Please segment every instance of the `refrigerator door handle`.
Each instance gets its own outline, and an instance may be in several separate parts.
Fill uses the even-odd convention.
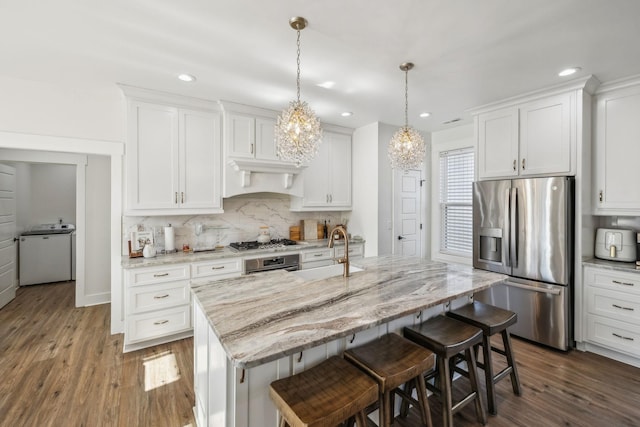
[[[511,281],[506,280],[502,283],[507,286],[519,288],[530,291],[554,295],[561,295],[561,289],[557,288],[552,289],[545,287],[534,286],[518,283]]]
[[[510,205],[509,214],[509,220],[510,224],[509,233],[509,237],[510,261],[516,269],[518,267],[517,248],[518,217],[517,204],[517,188],[511,188],[510,191],[511,191],[509,201]]]
[[[511,245],[510,224],[511,220],[510,205],[510,194],[511,188],[506,190],[505,204],[504,227],[505,233],[506,235],[504,239],[505,244],[503,244],[503,255],[504,263],[506,267],[511,267]]]

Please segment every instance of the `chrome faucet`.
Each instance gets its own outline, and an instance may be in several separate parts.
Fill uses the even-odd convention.
[[[349,246],[347,232],[344,226],[338,225],[332,229],[330,233],[330,237],[328,247],[333,249],[334,245],[334,237],[336,233],[340,233],[343,235],[345,243],[344,250],[344,256],[335,260],[339,263],[344,265],[343,277],[349,277]]]

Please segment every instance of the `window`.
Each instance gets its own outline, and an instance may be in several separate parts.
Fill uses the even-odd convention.
[[[451,255],[471,257],[472,253],[472,184],[474,176],[474,153],[472,147],[458,150],[444,151],[440,152],[440,174],[439,178],[440,184],[440,252]]]

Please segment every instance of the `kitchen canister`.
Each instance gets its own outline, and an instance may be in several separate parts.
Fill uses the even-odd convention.
[[[165,227],[164,226],[165,245],[165,252],[171,252],[175,251],[175,237],[174,228],[173,228],[170,223],[169,226]]]

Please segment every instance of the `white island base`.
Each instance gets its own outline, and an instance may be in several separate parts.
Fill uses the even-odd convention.
[[[421,312],[385,323],[344,338],[340,338],[322,345],[248,369],[237,368],[233,366],[215,333],[210,326],[204,313],[198,304],[194,304],[194,334],[195,414],[198,427],[278,427],[278,413],[269,396],[269,385],[272,381],[301,372],[334,355],[339,355],[346,349],[363,344],[391,332],[401,333],[403,327],[415,325],[428,318],[443,312],[451,307],[455,308],[470,302],[470,298],[465,297],[449,303],[431,307]],[[377,423],[377,416],[372,418]]]

